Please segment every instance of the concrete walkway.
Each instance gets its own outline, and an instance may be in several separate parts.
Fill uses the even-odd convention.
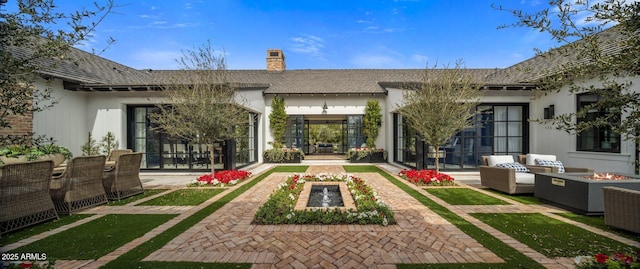
[[[398,224],[389,226],[367,225],[252,225],[251,221],[258,208],[290,173],[273,173],[255,186],[198,223],[143,260],[148,261],[182,261],[252,263],[254,268],[395,268],[396,263],[499,263],[503,260],[491,252],[453,225],[421,204],[377,173],[361,173],[357,174],[376,190],[381,198],[393,208]],[[233,187],[198,206],[166,207],[133,205],[155,198],[155,196],[145,198],[129,205],[116,207],[102,206],[81,212],[96,215],[64,227],[2,247],[3,252],[28,244],[34,241],[108,214],[178,214],[180,215],[141,237],[96,260],[80,261],[56,261],[56,268],[98,268],[164,231],[237,188]],[[548,268],[574,268],[573,258],[550,259],[532,249],[470,216],[471,213],[484,212],[538,212],[570,223],[640,248],[639,243],[578,223],[564,219],[552,213],[564,211],[544,205],[526,205],[510,200],[511,205],[477,206],[452,206],[430,194],[420,187],[409,185],[416,190]],[[163,174],[143,173],[141,178],[147,188],[168,188],[172,191],[182,188],[202,173]],[[307,171],[311,174],[344,172],[341,162],[312,162]],[[479,178],[477,173],[451,173],[463,187],[479,184]],[[378,166],[391,174],[397,174],[401,169],[389,163]],[[255,175],[267,170],[273,165],[262,164],[249,168]],[[501,199],[506,198],[480,189],[476,190]]]

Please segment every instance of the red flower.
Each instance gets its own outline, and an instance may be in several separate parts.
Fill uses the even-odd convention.
[[[19,264],[19,266],[23,268],[26,268],[27,269],[32,267],[33,265],[33,263],[23,263],[25,262]]]
[[[607,255],[600,253],[601,254],[596,254],[595,257],[597,262],[600,263],[605,263],[608,259],[609,257]]]
[[[243,180],[247,178],[251,175],[251,172],[246,171],[242,170],[223,170],[217,172],[216,171],[214,175],[210,174],[201,175],[197,180],[202,182],[206,182],[206,184],[213,184],[213,181],[216,180],[223,184],[227,184],[233,180]]]

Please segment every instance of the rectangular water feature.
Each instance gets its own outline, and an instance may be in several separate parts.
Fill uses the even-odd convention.
[[[295,205],[294,210],[300,210],[319,209],[323,210],[328,209],[350,210],[357,211],[354,200],[345,182],[306,182],[300,195]],[[313,205],[309,205],[309,198],[310,200],[312,189],[317,186],[322,194],[326,186],[328,192],[330,188],[338,188],[337,194],[344,205],[323,207],[321,202],[318,206]]]
[[[307,203],[306,207],[341,207],[345,205],[342,199],[339,185],[312,185],[312,186]]]

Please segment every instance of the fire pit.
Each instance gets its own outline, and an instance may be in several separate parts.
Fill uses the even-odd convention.
[[[594,173],[593,175],[585,176],[582,177],[589,180],[626,180],[633,179],[626,176],[618,174],[610,173]]]
[[[535,175],[534,195],[544,201],[549,203],[575,212],[580,214],[591,215],[602,215],[604,211],[602,186],[614,186],[629,189],[640,190],[640,180],[637,176],[618,173],[598,173],[594,174],[580,173],[543,173]]]

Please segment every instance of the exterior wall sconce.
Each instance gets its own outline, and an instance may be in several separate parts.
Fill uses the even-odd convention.
[[[321,108],[323,108],[322,113],[324,114],[328,113],[327,112],[328,107],[325,100],[323,107]]]
[[[554,105],[549,105],[549,107],[544,108],[544,119],[552,119],[555,115],[555,110]]]

